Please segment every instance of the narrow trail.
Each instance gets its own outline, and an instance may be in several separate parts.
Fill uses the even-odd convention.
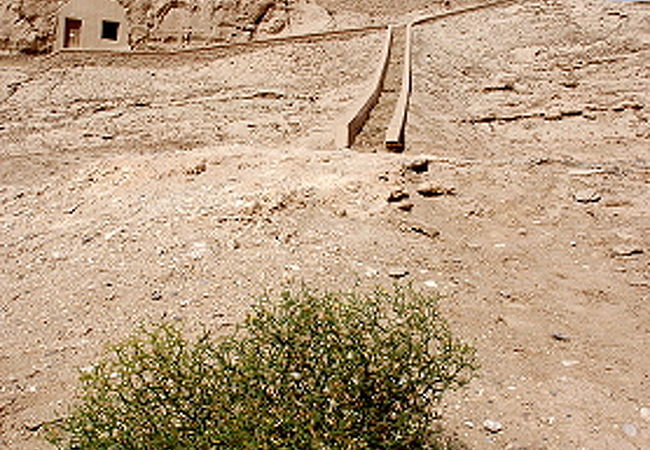
[[[406,26],[400,26],[394,28],[389,60],[388,66],[384,83],[377,105],[373,109],[367,121],[356,138],[353,147],[355,150],[372,152],[384,149],[384,141],[386,129],[391,118],[399,95],[402,81],[405,42],[406,40]]]

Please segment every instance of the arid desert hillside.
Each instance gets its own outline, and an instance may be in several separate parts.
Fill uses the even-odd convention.
[[[361,3],[336,0],[311,1],[301,0],[197,0],[193,1],[157,0],[115,0],[125,7],[130,24],[130,44],[137,49],[192,47],[227,42],[240,42],[272,36],[321,31],[380,23],[391,16],[429,8],[438,5],[440,1],[411,0],[397,4],[381,0]],[[0,51],[31,53],[48,52],[52,50],[55,33],[57,10],[67,2],[63,0],[0,0]],[[190,43],[183,41],[182,36],[191,36]]]
[[[199,34],[204,42],[220,42],[246,39],[259,28],[263,31],[274,33],[280,32],[288,23],[288,3],[284,0],[256,0],[242,1],[204,0],[189,2],[162,0],[118,0],[126,8],[131,27],[131,44],[135,47],[147,46],[148,41],[170,39],[176,41],[176,36],[190,29]],[[28,52],[41,52],[50,50],[53,44],[56,12],[66,2],[61,0],[31,0],[27,1],[3,0],[0,3],[0,49]]]
[[[412,37],[412,91],[406,120],[404,152],[387,152],[382,137],[400,87],[406,22],[423,14],[447,13],[470,6],[472,2],[350,2],[319,0],[318,4],[289,2],[287,30],[307,32],[395,24],[396,45],[379,102],[351,149],[334,146],[334,127],[367,89],[381,59],[387,33],[383,28],[190,52],[121,54],[79,52],[38,55],[0,55],[0,449],[46,449],[42,426],[65,412],[78,386],[78,370],[94,363],[107,345],[128,335],[142,322],[173,320],[186,329],[229,330],[246,315],[254,295],[295,280],[334,290],[410,283],[419,290],[441,294],[440,305],[454,332],[477,348],[481,375],[440,406],[444,429],[471,449],[650,449],[650,3],[595,0],[519,0],[433,19],[414,26]],[[25,26],[26,46],[49,42],[48,13],[56,2],[1,2],[3,27]],[[129,2],[130,13],[147,20],[164,2]],[[232,1],[234,16],[240,17],[249,7]]]

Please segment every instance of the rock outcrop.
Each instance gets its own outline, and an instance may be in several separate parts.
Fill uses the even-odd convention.
[[[283,31],[288,23],[289,11],[289,0],[117,0],[126,8],[131,27],[130,42],[134,48],[147,49],[205,45],[210,43],[240,41],[250,39],[256,36],[277,34]],[[64,4],[65,0],[0,0],[0,52],[41,53],[51,51],[54,42],[57,10]]]

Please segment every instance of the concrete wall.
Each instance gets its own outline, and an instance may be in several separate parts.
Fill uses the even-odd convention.
[[[443,13],[431,15],[427,15],[414,19],[407,25],[406,32],[406,40],[404,62],[404,69],[401,88],[399,97],[395,107],[393,115],[386,131],[385,140],[385,146],[390,151],[403,151],[405,146],[405,130],[410,98],[412,91],[412,40],[413,28],[417,25],[454,16],[515,2],[516,0],[497,0],[490,2],[482,3],[468,7],[456,9]]]
[[[383,50],[379,65],[369,87],[360,98],[344,116],[342,120],[336,123],[334,129],[335,146],[338,148],[347,148],[351,146],[355,138],[368,118],[372,109],[376,104],[380,95],[388,66],[392,41],[393,31],[392,26],[388,26]]]
[[[398,152],[404,150],[405,142],[405,130],[408,107],[412,88],[412,61],[412,22],[406,26],[406,36],[404,53],[403,72],[399,98],[396,104],[393,115],[386,131],[385,140],[385,145],[388,150]]]
[[[120,4],[113,0],[72,0],[59,10],[57,17],[57,32],[55,50],[64,49],[66,26],[66,18],[82,20],[79,49],[129,50],[128,36],[129,30],[125,9]],[[103,20],[119,23],[117,40],[101,39]]]

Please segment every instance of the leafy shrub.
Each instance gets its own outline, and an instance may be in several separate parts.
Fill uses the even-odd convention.
[[[185,338],[177,328],[167,324],[142,329],[135,337],[113,348],[110,355],[81,376],[83,394],[68,416],[52,427],[48,440],[62,448],[135,448],[320,449],[408,449],[441,447],[433,426],[436,418],[433,408],[445,391],[465,384],[476,367],[473,349],[453,338],[436,308],[436,299],[399,286],[391,291],[377,290],[369,294],[351,293],[320,293],[304,288],[285,291],[278,299],[261,298],[235,335],[218,339],[206,333],[193,340]]]

